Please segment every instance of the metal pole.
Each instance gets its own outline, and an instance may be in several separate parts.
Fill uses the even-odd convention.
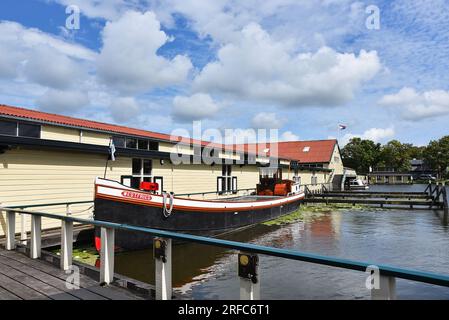
[[[101,230],[101,243],[100,266],[100,283],[104,283],[109,284],[113,282],[114,274],[114,229],[110,228],[106,228],[102,227]]]
[[[21,233],[20,240],[21,244],[26,245],[27,243],[27,239],[26,222],[26,215],[24,214],[19,214],[21,218]],[[23,210],[23,208],[18,208],[21,210]]]

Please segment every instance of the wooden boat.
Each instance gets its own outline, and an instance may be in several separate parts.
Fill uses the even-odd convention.
[[[269,195],[252,195],[212,200],[197,200],[164,193],[159,195],[154,191],[149,191],[130,188],[115,181],[97,178],[95,182],[95,200],[94,219],[145,227],[206,236],[216,236],[276,218],[296,210],[304,198],[304,193],[300,191],[299,185],[283,180],[284,183],[273,184],[276,193],[283,189],[283,196]],[[151,236],[145,234],[133,233],[117,230],[115,237],[115,244],[122,249],[135,249],[151,246]],[[99,247],[99,230],[96,230],[96,246]],[[271,190],[263,189],[259,194],[266,194]]]

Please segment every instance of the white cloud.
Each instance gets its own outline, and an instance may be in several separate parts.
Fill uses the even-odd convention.
[[[2,21],[0,24],[0,77],[14,79],[21,76],[29,76],[31,80],[43,85],[48,85],[56,87],[60,87],[60,82],[65,86],[69,81],[73,81],[73,75],[78,75],[82,67],[79,61],[90,61],[94,60],[96,53],[79,45],[73,44],[33,28],[26,28],[16,22]]]
[[[172,114],[173,118],[179,122],[187,122],[209,118],[214,117],[221,107],[207,94],[201,93],[196,93],[189,97],[185,96],[176,96],[173,100],[173,107]]]
[[[109,0],[105,1],[93,0],[52,0],[66,6],[73,5],[79,6],[81,14],[91,18],[101,18],[109,20],[114,20],[120,17],[123,12],[129,9],[137,9],[139,6],[138,1],[130,0]]]
[[[85,92],[75,91],[66,91],[51,89],[49,89],[44,95],[38,98],[36,102],[39,108],[40,109],[48,112],[61,113],[75,113],[79,111],[84,107],[89,104],[89,100],[88,96]]]
[[[283,119],[279,119],[275,113],[260,112],[253,117],[251,122],[253,127],[258,129],[259,128],[263,128],[267,129],[274,128],[281,128],[285,121]]]
[[[295,141],[299,140],[299,136],[290,131],[286,131],[282,133],[281,137],[281,141]]]
[[[112,117],[116,122],[121,123],[127,122],[134,118],[138,116],[140,111],[139,105],[133,97],[119,97],[117,98],[112,98],[112,102],[109,109]]]
[[[375,142],[380,142],[390,138],[394,137],[395,133],[394,127],[390,127],[386,128],[371,128],[367,130],[364,133],[360,134],[356,134],[348,133],[343,136],[343,138],[339,139],[339,141],[342,146],[346,145],[349,141],[350,140],[355,137],[358,137],[362,139],[366,139],[371,140]],[[329,137],[329,139],[335,139],[335,137]]]
[[[240,98],[253,99],[261,101],[270,101],[289,106],[322,105],[337,105],[349,101],[362,83],[371,79],[380,70],[381,66],[376,51],[367,52],[362,49],[358,55],[347,53],[339,53],[327,47],[323,47],[315,53],[306,53],[300,54],[294,53],[290,43],[275,41],[257,24],[252,23],[243,28],[237,41],[222,46],[218,52],[218,60],[207,64],[194,80],[194,86],[195,90],[226,93]]]
[[[28,59],[24,67],[24,75],[30,80],[41,85],[61,89],[66,88],[72,85],[82,77],[83,73],[79,65],[67,56],[56,51],[46,46],[39,46],[33,50],[33,54]]]
[[[434,117],[449,114],[449,91],[439,90],[432,90],[421,93],[418,93],[412,88],[405,87],[395,94],[387,95],[383,96],[379,101],[380,105],[397,108],[401,111],[402,118],[416,121],[421,119]]]
[[[170,60],[158,55],[156,51],[170,39],[160,28],[160,23],[152,12],[141,13],[128,11],[116,21],[107,23],[103,31],[103,47],[97,61],[98,75],[105,83],[123,92],[130,93],[145,92],[153,88],[182,83],[186,78],[192,65],[188,57],[179,54]]]

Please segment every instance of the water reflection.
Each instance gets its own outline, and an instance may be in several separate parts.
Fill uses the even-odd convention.
[[[302,221],[283,226],[267,226],[261,225],[229,235],[225,238],[232,240],[290,249],[357,260],[387,264],[434,272],[447,274],[447,261],[449,261],[448,228],[442,221],[440,212],[428,210],[393,210],[365,209],[363,210],[342,210],[319,213],[307,213]],[[261,265],[260,272],[262,298],[271,299],[365,299],[369,297],[369,291],[364,287],[366,274],[360,272],[352,271],[266,256],[260,256]],[[235,252],[217,247],[193,244],[181,244],[173,247],[173,276],[174,286],[188,291],[194,299],[230,299],[239,297],[239,287]],[[117,272],[150,283],[154,283],[154,263],[151,250],[123,253],[116,256],[116,264]],[[426,298],[449,299],[449,289],[402,280],[398,280],[398,298]]]

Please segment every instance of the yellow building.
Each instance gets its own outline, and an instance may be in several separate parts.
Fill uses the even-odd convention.
[[[208,143],[190,140],[188,144],[179,144],[177,139],[172,140],[170,135],[41,112],[20,108],[0,105],[0,205],[5,206],[27,206],[40,204],[73,202],[93,200],[94,180],[97,176],[119,181],[133,187],[138,187],[141,181],[150,181],[157,182],[162,190],[180,195],[187,194],[192,197],[216,197],[217,193],[223,197],[252,191],[244,189],[255,188],[270,159],[270,153],[254,156],[241,150],[233,150],[233,146],[225,146],[225,150],[218,155],[219,160],[227,159],[226,164],[208,164],[198,159],[198,151],[201,152]],[[309,155],[310,162],[303,162],[298,155],[290,152],[294,148],[291,144],[289,150],[284,150],[280,142],[280,152],[274,161],[280,166],[276,172],[284,178],[295,179],[314,188],[320,188],[322,183],[331,183],[333,178],[343,170],[337,140],[325,140],[329,143],[305,142],[295,142],[310,144],[308,152],[304,152],[304,147],[300,146],[298,150]],[[69,209],[74,216],[89,217],[92,213],[92,203],[75,205]],[[39,207],[34,210],[64,214],[67,208],[62,205],[51,207]],[[58,221],[43,219],[43,228],[59,227]],[[172,160],[173,155],[187,159],[187,163],[175,164]],[[109,160],[111,140],[115,147],[115,161]],[[0,218],[0,236],[5,229],[5,218],[3,214]],[[26,229],[29,229],[29,221],[25,221]],[[22,221],[17,219],[19,225]]]

